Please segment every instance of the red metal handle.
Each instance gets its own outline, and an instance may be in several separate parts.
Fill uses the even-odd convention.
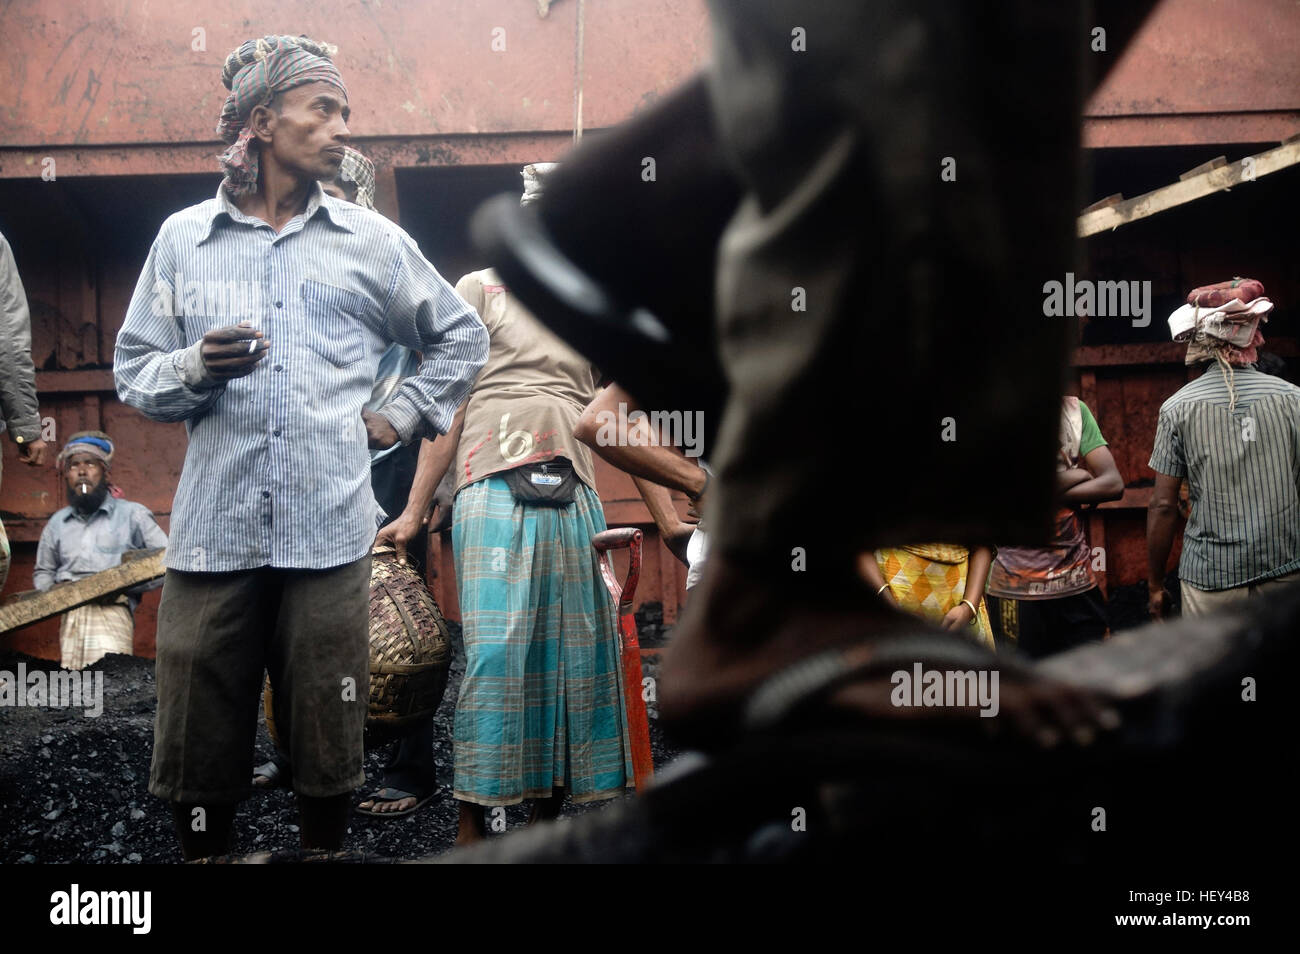
[[[607,586],[621,614],[631,612],[631,604],[637,587],[642,560],[642,531],[634,527],[610,529],[599,533],[592,539],[592,545],[600,555],[600,567]],[[617,582],[608,554],[608,550],[629,548],[629,567],[627,577],[621,585]]]
[[[634,527],[610,528],[600,532],[593,537],[592,544],[599,553],[611,549],[619,549],[631,546],[633,542],[641,537],[642,531]]]
[[[642,692],[642,672],[640,650],[632,604],[642,561],[642,531],[635,528],[615,528],[598,533],[591,542],[598,553],[601,574],[617,608],[620,655],[624,687],[624,696],[636,790],[641,793],[652,777],[654,769],[648,729],[648,716]],[[614,572],[608,550],[629,548],[629,568],[626,580],[620,585]]]

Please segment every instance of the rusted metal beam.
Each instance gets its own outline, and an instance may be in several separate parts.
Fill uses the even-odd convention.
[[[95,370],[41,371],[36,372],[36,387],[38,394],[73,392],[115,392],[115,387],[112,370]]]
[[[1162,342],[1076,347],[1071,358],[1071,365],[1077,367],[1132,366],[1159,364],[1183,364],[1187,346],[1184,342]],[[1293,337],[1268,338],[1264,349],[1283,357],[1300,356],[1300,344]]]
[[[1077,367],[1132,366],[1137,365],[1182,363],[1186,353],[1186,344],[1170,341],[1169,342],[1090,346],[1079,347],[1072,353],[1071,364]]]
[[[1262,143],[1282,141],[1300,125],[1300,109],[1269,112],[1232,112],[1190,115],[1146,115],[1087,117],[1083,121],[1082,140],[1084,147],[1089,149],[1164,146],[1201,146],[1234,143]]]
[[[40,178],[45,157],[54,158],[59,177],[191,174],[218,174],[216,157],[221,147],[219,142],[201,144],[92,147],[80,146],[31,149],[0,149],[0,179]],[[353,144],[373,160],[377,167],[412,168],[467,165],[522,164],[534,161],[550,161],[559,158],[573,146],[570,131],[546,133],[494,134],[358,139]]]

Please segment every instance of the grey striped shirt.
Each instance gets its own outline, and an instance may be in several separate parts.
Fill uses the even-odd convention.
[[[174,502],[167,565],[175,570],[221,572],[264,567],[324,569],[362,558],[376,535],[366,436],[360,413],[374,386],[379,358],[393,340],[424,354],[418,373],[405,380],[382,410],[404,442],[445,432],[487,357],[488,337],[476,314],[435,271],[406,232],[379,214],[325,195],[318,185],[303,214],[294,217],[278,235],[268,224],[240,212],[224,194],[168,217],[150,251],[117,340],[114,370],[118,396],[156,421],[185,421],[190,440]],[[199,356],[202,336],[209,330],[250,319],[270,340],[270,351],[251,374],[223,384],[206,377]]]
[[[1188,478],[1191,513],[1184,532],[1179,574],[1182,580],[1199,589],[1215,592],[1278,576],[1300,568],[1300,389],[1280,378],[1249,368],[1234,369],[1235,410],[1228,411],[1229,394],[1222,367],[1212,363],[1201,377],[1183,387],[1161,406],[1150,466],[1160,474]]]

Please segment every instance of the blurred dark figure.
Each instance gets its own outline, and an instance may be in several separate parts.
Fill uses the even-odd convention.
[[[856,573],[859,552],[921,539],[1048,541],[1068,324],[1045,316],[1044,285],[1074,268],[1080,119],[1090,29],[1081,4],[1010,3],[988,7],[949,2],[817,5],[714,0],[715,47],[712,70],[636,120],[576,151],[561,167],[535,215],[508,209],[505,199],[479,213],[475,232],[517,294],[647,408],[698,407],[722,422],[705,439],[719,478],[712,500],[710,565],[677,629],[661,674],[660,711],[684,743],[705,748],[725,746],[742,732],[744,701],[771,675],[825,650],[839,667],[838,651],[913,625],[873,597]],[[1093,710],[1076,700],[1009,719],[1030,735],[1069,733],[1089,723]],[[1150,4],[1109,13],[1111,62]],[[829,519],[823,506],[851,501],[848,519]]]
[[[718,441],[708,441],[719,476],[713,494],[711,561],[676,631],[659,676],[660,713],[678,738],[707,755],[670,771],[646,797],[554,831],[537,830],[449,860],[826,860],[927,844],[977,844],[1063,860],[1157,852],[1226,853],[1265,835],[1293,835],[1270,750],[1285,701],[1245,705],[1248,674],[1293,667],[1299,590],[1214,626],[1187,623],[1083,646],[1029,667],[920,624],[881,605],[854,574],[858,552],[920,539],[989,539],[1049,543],[1067,328],[1044,314],[1044,286],[1074,267],[1079,113],[1093,26],[1105,23],[1110,44],[1091,81],[1115,61],[1153,3],[1113,5],[936,2],[821,5],[713,0],[716,50],[709,75],[569,158],[534,218],[485,208],[477,228],[515,291],[648,408],[708,405],[709,334],[728,387]],[[945,672],[994,669],[1001,675],[999,712],[983,720],[972,705],[919,710],[897,702],[891,676],[916,665]],[[1266,780],[1243,789],[1215,764],[1245,746]],[[1139,839],[1096,836],[1104,805]],[[1209,831],[1196,818],[1204,804],[1224,805]],[[638,176],[646,156],[656,159],[657,179]],[[593,290],[602,307],[586,306],[574,289]]]
[[[709,91],[718,140],[745,192],[718,245],[716,297],[718,349],[730,389],[715,453],[719,484],[714,504],[711,564],[665,658],[660,696],[664,718],[690,743],[716,747],[736,732],[739,702],[770,674],[818,651],[848,645],[908,625],[876,600],[855,575],[858,552],[927,539],[1020,539],[1046,542],[1067,326],[1043,315],[1043,284],[1073,267],[1081,77],[1087,34],[1079,3],[974,5],[944,2],[815,5],[714,0],[715,52]],[[826,520],[819,507],[828,496],[856,501],[851,520]],[[1088,718],[1071,705],[1029,730]],[[1009,432],[1023,448],[1012,461],[1006,445]],[[989,55],[1011,47],[1016,57]]]

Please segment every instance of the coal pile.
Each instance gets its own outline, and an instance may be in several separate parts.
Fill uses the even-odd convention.
[[[103,712],[94,718],[80,708],[0,705],[0,863],[175,863],[181,860],[167,804],[147,792],[155,707],[154,661],[114,654],[89,669],[103,676]],[[344,848],[395,858],[416,858],[444,852],[454,844],[458,810],[451,796],[453,710],[465,664],[458,628],[452,624],[455,652],[445,698],[435,718],[435,758],[441,790],[437,798],[414,815],[384,821],[354,814]],[[283,789],[255,793],[240,805],[235,825],[235,853],[293,850],[299,848],[298,821],[292,793]],[[57,664],[10,651],[0,651],[0,672],[16,673],[23,663],[28,673],[57,671]],[[391,751],[386,747],[366,753],[367,786],[356,793],[357,802],[381,784],[381,770]],[[651,705],[651,736],[656,765],[663,765],[675,755],[665,744]],[[269,758],[273,748],[260,715],[254,765]],[[530,808],[527,803],[507,808],[507,832],[524,825]],[[566,816],[601,810],[614,802],[564,807]]]

